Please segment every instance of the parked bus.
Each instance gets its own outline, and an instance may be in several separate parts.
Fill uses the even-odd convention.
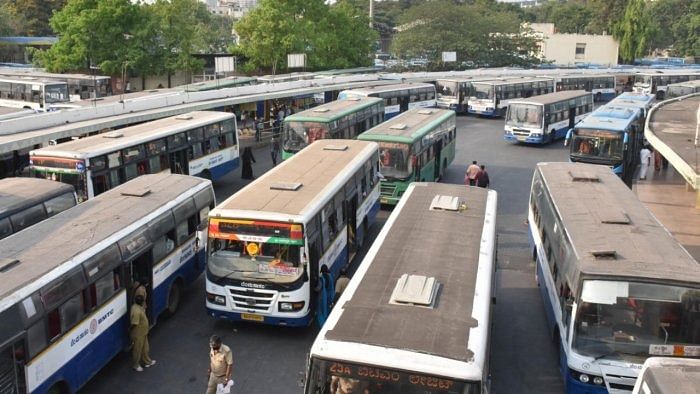
[[[79,201],[84,201],[141,175],[162,172],[168,172],[199,176],[212,180],[219,179],[239,166],[239,154],[235,118],[233,114],[221,112],[197,111],[137,125],[31,151],[30,156],[30,167],[35,176],[55,180],[73,185],[77,192]]]
[[[33,109],[39,111],[49,111],[60,107],[60,104],[69,102],[67,83],[43,79],[27,78],[0,77],[0,106],[16,108],[24,108]]]
[[[593,95],[589,92],[582,90],[575,91],[561,91],[519,100],[510,101],[506,114],[504,139],[507,141],[543,144],[553,142],[557,139],[564,138],[569,130],[593,111]]]
[[[253,77],[246,77],[232,76],[230,77],[222,78],[205,81],[194,83],[178,87],[181,89],[192,92],[203,91],[207,91],[228,88],[232,88],[257,84],[257,78]]]
[[[211,182],[204,179],[172,174],[155,174],[141,177],[0,241],[0,381],[3,393],[75,393],[113,358],[127,349],[130,344],[128,311],[133,301],[132,286],[137,281],[147,287],[146,308],[152,325],[161,315],[174,313],[184,295],[182,289],[199,277],[206,264],[205,241],[206,234],[198,234],[198,228],[206,225],[207,213],[215,204]]]
[[[658,100],[664,100],[668,85],[700,79],[700,71],[684,70],[657,70],[655,71],[635,74],[634,91],[640,93],[655,94]]]
[[[639,162],[639,153],[642,147],[644,139],[644,114],[641,109],[629,106],[616,105],[612,102],[598,108],[574,127],[566,144],[570,144],[569,161],[576,162],[598,164],[611,168],[614,173],[621,177],[626,184],[631,186],[636,167]]]
[[[655,95],[651,94],[642,93],[634,92],[623,92],[610,103],[615,105],[628,106],[636,107],[641,109],[645,118],[646,115],[655,103]]]
[[[338,388],[351,387],[352,393],[465,394],[490,392],[489,359],[492,297],[494,293],[497,195],[494,190],[456,185],[422,183],[412,183],[386,223],[317,336],[311,348],[305,385],[305,394],[336,393]]]
[[[666,93],[666,97],[668,99],[682,96],[700,92],[700,78],[692,81],[678,83],[669,85]]]
[[[383,177],[380,182],[380,203],[396,205],[412,181],[436,181],[444,176],[447,167],[451,164],[455,157],[456,143],[456,116],[454,111],[439,109],[412,109],[361,134],[357,139],[378,142],[380,149],[380,172]]]
[[[308,326],[316,316],[321,325],[333,300],[334,293],[325,289],[334,283],[342,268],[347,266],[363,243],[379,209],[378,148],[376,143],[353,140],[321,140],[312,144],[293,157],[274,168],[222,203],[210,213],[209,242],[209,259],[206,278],[207,299],[206,306],[208,314],[215,318],[250,321],[274,325]]]
[[[472,88],[472,83],[476,81],[490,81],[499,80],[502,78],[490,77],[465,77],[463,78],[455,78],[437,79],[435,83],[437,94],[436,107],[453,110],[458,113],[465,114],[468,112],[468,99],[475,94]]]
[[[378,97],[384,99],[384,120],[387,120],[410,109],[419,108],[436,107],[436,91],[434,85],[425,83],[404,83],[393,85],[384,85],[341,91],[337,98],[340,100],[352,97]]]
[[[676,394],[680,393],[697,394],[700,390],[700,360],[696,359],[686,359],[667,357],[650,357],[645,362],[635,384],[632,394]]]
[[[277,83],[286,82],[290,82],[303,80],[314,79],[314,73],[308,72],[295,72],[297,73],[284,74],[272,75],[268,75],[257,77],[258,83],[265,84]]]
[[[538,78],[523,77],[494,81],[480,81],[471,83],[475,94],[468,101],[468,113],[494,117],[504,117],[510,100],[540,95],[554,92],[554,82],[552,78]]]
[[[0,180],[0,239],[6,237],[76,205],[76,195],[72,186],[62,183],[48,180],[31,178],[6,178]]]
[[[57,82],[65,82],[67,86],[69,101],[76,101],[88,99],[95,97],[101,98],[112,95],[111,80],[109,76],[81,74],[68,74],[41,72],[31,69],[30,70],[14,68],[0,68],[0,74],[2,77],[13,78],[31,78]]]
[[[609,74],[566,74],[555,76],[555,90],[559,91],[582,90],[593,93],[593,97],[596,102],[612,100],[616,95],[616,79],[615,75]]]
[[[284,138],[282,148],[282,156],[285,160],[316,140],[327,139],[351,139],[382,122],[384,114],[384,103],[383,99],[371,97],[362,98],[353,97],[343,100],[338,100],[287,116],[284,120],[283,129]]]
[[[650,356],[667,355],[686,357],[700,357],[700,321],[697,317],[700,300],[700,265],[657,220],[628,188],[607,167],[577,163],[541,163],[536,166],[530,197],[528,219],[530,241],[536,264],[536,279],[544,302],[548,329],[559,350],[560,367],[568,393],[605,393],[630,392],[646,358]]]

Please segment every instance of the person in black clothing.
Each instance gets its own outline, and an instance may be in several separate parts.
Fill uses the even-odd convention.
[[[242,179],[254,179],[252,168],[252,163],[255,163],[256,161],[253,155],[251,147],[245,147],[242,154],[241,158],[242,162]]]
[[[490,183],[489,176],[486,170],[485,169],[485,165],[481,165],[480,170],[477,174],[475,179],[476,183],[476,186],[484,188],[488,188]]]

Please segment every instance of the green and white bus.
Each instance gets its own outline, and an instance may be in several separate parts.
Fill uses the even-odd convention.
[[[361,140],[378,142],[380,146],[380,171],[383,177],[380,186],[380,203],[396,205],[412,181],[436,181],[444,175],[447,166],[451,164],[455,157],[456,115],[454,111],[441,109],[420,109],[416,108],[403,113],[369,130],[357,137]]]
[[[303,111],[286,117],[284,123],[283,151],[282,156],[285,160],[316,140],[325,139],[353,139],[363,132],[375,126],[383,121],[384,113],[384,99],[375,97],[352,97],[344,100],[338,100]]]

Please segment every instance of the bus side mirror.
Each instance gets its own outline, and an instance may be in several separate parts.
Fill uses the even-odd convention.
[[[569,129],[567,132],[564,142],[564,147],[569,146],[570,140],[572,135],[573,129]]]
[[[623,142],[623,144],[627,145],[629,141],[629,135],[628,133],[624,133]]]

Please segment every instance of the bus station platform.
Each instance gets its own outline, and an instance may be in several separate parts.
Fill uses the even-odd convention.
[[[652,212],[657,218],[691,254],[696,260],[700,261],[700,147],[698,143],[698,132],[700,128],[700,93],[661,102],[650,111],[645,128],[645,136],[655,151],[659,152],[668,162],[668,168],[655,171],[652,164],[646,180],[637,182],[632,186],[638,197]]]

